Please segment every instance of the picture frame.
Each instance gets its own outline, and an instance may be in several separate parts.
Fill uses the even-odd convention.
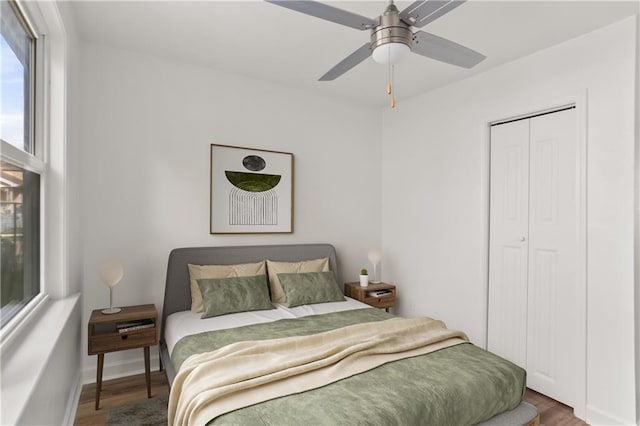
[[[210,234],[219,234],[293,233],[293,186],[294,170],[293,153],[215,144],[211,144],[210,157]]]

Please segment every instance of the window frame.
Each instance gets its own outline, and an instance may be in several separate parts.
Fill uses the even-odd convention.
[[[49,110],[46,77],[48,73],[48,58],[42,18],[36,26],[33,19],[41,16],[38,3],[23,3],[19,0],[7,0],[30,36],[33,40],[29,77],[31,87],[29,100],[25,99],[29,104],[29,118],[30,146],[31,152],[18,148],[6,141],[0,140],[0,158],[6,161],[31,172],[37,173],[40,177],[40,218],[39,260],[40,266],[39,291],[33,298],[0,329],[0,345],[4,345],[10,341],[29,320],[33,317],[49,298],[46,277],[47,272],[46,267],[47,202],[50,186],[48,182],[48,118]]]

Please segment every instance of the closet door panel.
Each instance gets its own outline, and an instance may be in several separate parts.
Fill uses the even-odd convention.
[[[577,292],[576,282],[578,241],[577,156],[577,139],[575,110],[571,109],[530,119],[530,193],[529,226],[529,270],[527,300],[528,306],[527,340],[528,354],[527,358],[528,386],[568,405],[573,405],[574,395],[572,388],[575,351],[572,333],[577,319],[572,314],[572,302]]]
[[[526,238],[528,225],[529,121],[518,121],[491,128],[490,235],[489,292],[488,349],[523,367],[526,365],[527,282],[527,269],[528,255]]]
[[[557,290],[560,284],[557,279],[558,259],[558,252],[554,250],[531,249],[530,263],[529,267],[531,271],[528,292],[528,310],[529,314],[527,328],[527,383],[529,387],[548,396],[556,395],[554,389],[557,385],[558,370],[563,366],[558,365],[560,358],[557,351],[564,346],[558,346],[556,333],[554,327],[561,326],[558,322],[558,301]]]

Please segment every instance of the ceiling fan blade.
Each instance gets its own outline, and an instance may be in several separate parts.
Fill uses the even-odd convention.
[[[471,68],[479,63],[487,57],[473,50],[451,41],[423,31],[418,31],[413,35],[412,52],[443,62],[467,68]]]
[[[377,21],[360,15],[319,2],[308,0],[265,0],[265,1],[299,12],[322,19],[326,20],[360,30],[364,30],[372,28],[377,25]]]
[[[331,81],[345,73],[369,57],[371,53],[370,43],[366,43],[336,65],[320,78],[319,81]]]
[[[400,13],[400,18],[406,23],[415,27],[420,28],[444,15],[465,2],[467,0],[420,0],[413,3]]]

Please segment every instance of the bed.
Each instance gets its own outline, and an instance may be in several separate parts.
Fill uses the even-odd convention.
[[[465,334],[446,329],[441,322],[424,318],[402,319],[351,299],[295,306],[275,302],[269,309],[226,314],[203,319],[192,311],[189,265],[232,265],[262,262],[305,262],[315,259],[327,259],[323,280],[330,274],[337,283],[342,283],[334,247],[328,244],[296,244],[288,245],[178,248],[169,255],[161,329],[160,355],[171,389],[169,420],[175,424],[208,423],[216,425],[241,424],[426,424],[538,425],[538,416],[534,407],[522,401],[525,383],[524,370],[465,341]],[[237,365],[239,359],[249,359],[248,364]]]

